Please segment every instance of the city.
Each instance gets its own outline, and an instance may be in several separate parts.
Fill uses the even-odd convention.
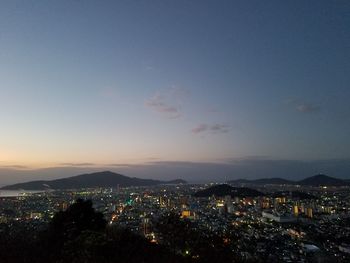
[[[193,230],[200,233],[210,240],[214,236],[220,238],[222,243],[237,262],[258,262],[266,260],[270,262],[348,262],[350,258],[350,201],[349,186],[311,186],[264,184],[257,185],[251,184],[249,188],[238,185],[212,184],[174,184],[150,186],[126,187],[95,188],[74,190],[51,190],[34,193],[23,193],[17,196],[9,197],[2,196],[0,200],[0,220],[2,228],[22,224],[37,228],[48,223],[57,211],[64,211],[78,199],[91,200],[95,210],[102,213],[109,225],[127,229],[153,243],[162,245],[175,250],[176,254],[199,260],[200,255],[193,253],[195,244],[192,236],[184,236],[180,238],[189,241],[186,246],[174,245],[175,239],[162,230],[162,224],[172,216],[181,222],[188,222]],[[167,221],[166,225],[176,224]]]
[[[350,0],[218,0],[0,0],[0,263],[350,263]]]

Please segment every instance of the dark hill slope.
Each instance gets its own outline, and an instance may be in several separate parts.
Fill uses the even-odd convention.
[[[228,181],[229,184],[238,185],[270,185],[268,184],[275,185],[293,185],[316,186],[345,186],[350,185],[350,181],[348,180],[344,180],[332,177],[325,175],[320,174],[318,175],[312,176],[299,181],[294,181],[281,178],[265,178],[253,180],[241,179],[234,180]]]
[[[328,176],[326,175],[321,174],[310,177],[309,177],[297,182],[297,183],[301,185],[318,186],[339,186],[348,185],[349,183],[343,180]]]
[[[133,177],[129,177],[108,171],[103,172],[99,172],[88,174],[84,174],[67,178],[53,180],[47,181],[42,180],[40,181],[34,181],[6,186],[1,189],[10,190],[16,190],[20,189],[29,190],[61,189],[76,189],[83,188],[106,187],[117,187],[118,185],[122,187],[135,186],[147,186],[163,184],[174,184],[187,183],[183,180],[163,181],[148,179],[142,179]]]

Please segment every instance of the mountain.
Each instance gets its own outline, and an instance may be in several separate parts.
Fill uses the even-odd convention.
[[[27,190],[34,190],[57,189],[75,189],[84,188],[107,187],[117,187],[118,185],[122,187],[135,186],[147,186],[163,184],[177,184],[186,183],[186,181],[178,179],[171,181],[163,181],[148,179],[142,179],[133,177],[129,177],[108,171],[100,172],[79,175],[71,177],[60,179],[44,181],[45,180],[37,181],[33,181],[24,183],[20,183],[6,186],[0,189],[9,190],[16,190],[20,189]]]
[[[315,186],[340,186],[349,185],[349,183],[343,180],[328,176],[326,175],[320,174],[310,177],[306,178],[300,181],[298,181],[298,184],[302,185]]]
[[[264,194],[256,190],[248,188],[242,187],[233,187],[227,184],[223,184],[219,185],[216,185],[203,190],[198,191],[193,195],[196,197],[209,197],[215,195],[213,196],[221,197],[229,195],[232,197],[250,197],[263,196]]]
[[[344,180],[332,177],[325,175],[320,174],[318,175],[312,176],[299,181],[293,181],[281,178],[266,178],[253,180],[241,179],[228,181],[229,184],[238,184],[265,185],[269,184],[282,185],[293,185],[316,186],[345,186],[350,185],[350,181],[348,180]]]

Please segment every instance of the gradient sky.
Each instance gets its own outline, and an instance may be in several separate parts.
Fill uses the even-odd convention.
[[[165,169],[169,163],[229,163],[233,160],[294,160],[311,162],[325,160],[350,160],[350,2],[346,0],[280,1],[163,1],[20,1],[10,0],[0,2],[0,168],[17,170],[73,166],[77,167],[159,164]]]

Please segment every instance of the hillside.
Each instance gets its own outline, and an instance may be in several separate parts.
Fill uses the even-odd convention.
[[[338,186],[349,185],[349,183],[343,180],[328,176],[326,175],[320,174],[310,177],[306,178],[300,181],[298,181],[298,184],[302,185],[319,186]]]
[[[238,185],[250,185],[248,184],[255,185],[266,185],[270,184],[277,185],[293,185],[316,186],[345,186],[350,185],[350,183],[348,180],[344,180],[332,177],[326,175],[318,174],[320,175],[311,176],[299,181],[294,181],[281,178],[265,178],[253,180],[241,179],[234,180],[228,181],[229,184]]]
[[[148,179],[142,179],[133,177],[129,177],[108,171],[99,172],[88,174],[84,174],[66,178],[61,179],[51,180],[32,181],[24,183],[20,183],[6,186],[0,189],[9,190],[16,190],[20,189],[27,190],[34,190],[57,189],[76,189],[83,188],[106,187],[116,187],[119,185],[120,187],[137,186],[147,186],[163,184],[177,184],[186,183],[186,181],[178,179],[171,181],[164,181]]]

